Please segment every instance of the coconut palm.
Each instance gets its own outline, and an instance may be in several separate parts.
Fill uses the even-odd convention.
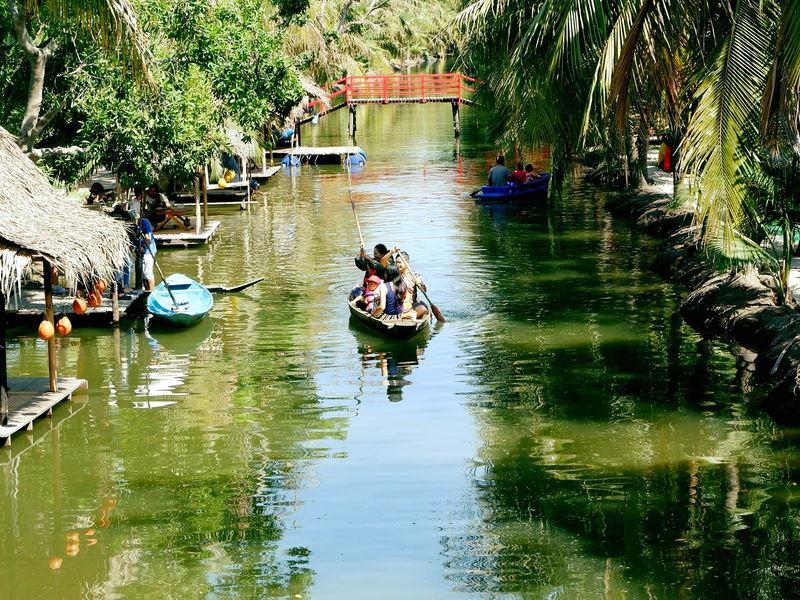
[[[749,207],[741,170],[749,159],[742,140],[754,140],[774,152],[796,156],[800,150],[798,131],[798,98],[800,94],[800,0],[737,0],[731,3],[708,0],[544,0],[533,4],[519,0],[473,0],[467,4],[455,22],[465,39],[464,60],[490,80],[491,93],[508,101],[506,128],[525,141],[556,143],[575,151],[597,143],[613,146],[616,154],[628,158],[638,152],[642,167],[648,130],[663,123],[680,145],[679,169],[694,180],[698,222],[702,223],[705,239],[729,249],[740,234],[751,231],[754,213]],[[569,160],[574,152],[565,152],[560,158]]]
[[[149,55],[144,34],[139,26],[133,6],[129,0],[52,0],[34,1],[8,0],[8,8],[17,41],[30,62],[30,73],[27,104],[20,130],[19,141],[25,151],[32,153],[37,140],[45,128],[62,107],[57,105],[42,115],[42,107],[47,61],[58,49],[59,41],[57,37],[48,37],[48,28],[44,25],[57,23],[70,31],[82,30],[90,33],[102,48],[130,62],[136,80],[151,82],[148,66]],[[33,23],[37,26],[38,32],[31,33]]]

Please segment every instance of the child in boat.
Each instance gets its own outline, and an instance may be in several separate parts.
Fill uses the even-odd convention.
[[[356,306],[370,313],[374,311],[376,304],[376,300],[380,299],[380,286],[384,284],[381,279],[376,275],[372,275],[365,280],[365,284],[361,294],[355,300]]]
[[[518,162],[516,170],[511,173],[510,179],[513,183],[517,185],[521,185],[525,183],[527,178],[527,174],[525,170],[522,162]]]
[[[526,183],[530,183],[540,178],[540,174],[534,171],[533,165],[529,163],[525,166],[526,178],[527,176]]]

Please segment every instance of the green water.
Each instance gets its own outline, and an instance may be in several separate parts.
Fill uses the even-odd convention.
[[[483,177],[492,156],[467,108],[459,152],[453,140],[449,105],[359,107],[359,143],[370,154],[366,169],[352,178],[366,243],[403,244],[449,322],[416,343],[387,342],[349,325],[344,295],[360,276],[352,264],[357,238],[347,194],[347,175],[338,167],[304,168],[295,179],[280,173],[264,187],[268,198],[248,212],[223,211],[219,238],[207,248],[160,252],[161,266],[213,283],[233,284],[264,275],[267,281],[243,294],[219,297],[209,320],[178,335],[129,323],[117,332],[79,329],[58,345],[62,374],[88,378],[90,390],[0,451],[0,598],[548,598],[774,598],[794,594],[798,584],[800,503],[797,437],[762,415],[746,369],[738,367],[732,349],[700,339],[676,315],[682,292],[649,272],[654,243],[603,211],[604,193],[575,183],[554,206],[509,211],[481,207],[465,196]],[[46,348],[28,331],[18,331],[9,348],[11,375],[46,373]],[[344,143],[345,110],[304,131],[304,143]],[[62,557],[60,569],[49,568],[50,557]]]

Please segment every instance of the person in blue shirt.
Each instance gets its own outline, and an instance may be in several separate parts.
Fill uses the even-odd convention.
[[[139,251],[142,256],[143,274],[145,282],[144,290],[148,291],[152,291],[155,286],[154,268],[155,260],[155,255],[157,251],[156,243],[154,235],[153,226],[147,218],[143,217],[139,221]]]

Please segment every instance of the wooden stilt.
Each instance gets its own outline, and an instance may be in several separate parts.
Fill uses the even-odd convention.
[[[5,315],[5,307],[6,301],[4,293],[0,292],[0,425],[6,425],[8,420],[9,406],[7,378],[6,334]]]
[[[112,282],[112,321],[116,326],[119,322],[119,290],[117,281],[116,280]]]
[[[199,181],[199,177],[195,174],[194,181],[194,188],[195,210],[195,234],[199,234],[201,229],[201,215],[200,202]]]
[[[459,138],[461,134],[460,117],[460,105],[458,101],[453,101],[451,106],[452,110],[454,133],[454,137]]]
[[[208,183],[209,179],[208,166],[206,165],[204,169],[202,185],[203,193],[203,226],[207,225],[208,221]]]
[[[55,328],[52,295],[52,267],[48,260],[43,259],[44,288],[45,298],[45,308],[46,318]],[[55,335],[47,342],[48,348],[49,388],[51,392],[57,392],[57,364],[55,344]]]
[[[294,127],[298,146],[302,146],[301,130],[300,123],[296,121],[295,123],[295,127]]]
[[[357,128],[356,107],[353,103],[348,107],[349,113],[348,137],[354,142],[355,140]]]

